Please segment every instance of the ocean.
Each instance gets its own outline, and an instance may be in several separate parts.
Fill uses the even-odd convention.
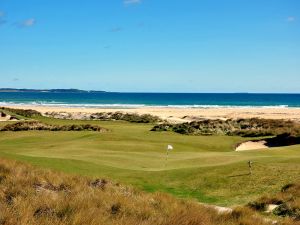
[[[259,94],[237,93],[233,94],[221,93],[116,93],[112,92],[98,93],[69,93],[25,92],[0,92],[0,105],[4,106],[15,105],[27,105],[50,106],[70,107],[111,108],[125,108],[148,107],[171,107],[198,108],[221,107],[300,107],[300,94]]]

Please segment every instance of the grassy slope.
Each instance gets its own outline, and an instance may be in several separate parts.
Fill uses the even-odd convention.
[[[258,197],[262,194],[276,192],[281,186],[299,179],[300,163],[300,146],[294,146],[275,149],[271,151],[234,152],[233,149],[236,143],[246,140],[239,137],[213,136],[186,136],[173,133],[159,132],[149,132],[152,125],[138,124],[132,124],[124,122],[99,122],[93,121],[89,123],[109,128],[111,132],[101,134],[94,132],[20,132],[14,133],[8,132],[0,133],[0,155],[30,162],[34,164],[68,172],[98,177],[105,177],[140,187],[148,191],[162,191],[171,193],[181,197],[192,197],[201,201],[223,205],[243,204]],[[71,121],[40,118],[44,122],[55,124],[87,123],[87,121]],[[165,149],[167,144],[174,144],[174,151],[170,154],[167,165],[165,159]],[[254,160],[254,172],[252,176],[247,175],[247,160]]]
[[[267,220],[252,210],[240,207],[228,213],[219,213],[211,207],[204,206],[192,201],[183,201],[167,195],[158,193],[152,194],[147,194],[132,188],[105,180],[95,180],[79,176],[72,176],[47,170],[38,169],[19,162],[0,159],[0,224],[7,225],[13,225],[18,224],[27,225],[63,225],[67,224],[86,225],[97,225],[101,224],[112,225],[196,225],[271,225],[272,220]],[[290,219],[280,219],[279,225],[295,225],[296,223]]]

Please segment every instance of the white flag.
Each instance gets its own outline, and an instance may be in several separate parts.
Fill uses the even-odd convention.
[[[168,145],[167,148],[167,150],[173,150],[173,146],[172,145]]]

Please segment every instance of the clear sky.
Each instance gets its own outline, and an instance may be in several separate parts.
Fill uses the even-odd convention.
[[[0,87],[29,88],[75,88],[92,90],[143,92],[300,92],[300,0],[84,0],[0,0]]]

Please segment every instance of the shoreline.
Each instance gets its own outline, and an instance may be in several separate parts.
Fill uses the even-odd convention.
[[[34,102],[26,103],[15,103],[11,102],[7,103],[7,102],[0,101],[0,107],[44,107],[55,108],[59,107],[64,108],[88,108],[92,109],[94,108],[99,109],[103,108],[104,109],[125,109],[148,108],[171,108],[186,109],[184,108],[191,109],[196,109],[219,108],[246,108],[244,109],[251,108],[255,108],[259,109],[260,108],[265,109],[263,108],[269,109],[267,108],[274,109],[281,108],[300,109],[300,105],[288,106],[290,105],[204,105],[206,104],[200,105],[196,104],[192,105],[164,105],[130,104],[132,103],[124,104],[119,103],[113,104],[102,104],[94,103],[96,104],[89,103],[83,104],[85,103],[61,103],[57,102],[49,103],[38,103]]]
[[[288,107],[225,107],[197,108],[188,108],[166,107],[153,107],[149,106],[145,107],[125,108],[109,108],[95,107],[91,108],[85,107],[77,107],[55,106],[27,105],[4,105],[0,104],[0,107],[6,107],[22,109],[32,109],[40,112],[43,114],[47,112],[62,112],[78,114],[90,114],[100,112],[121,112],[126,113],[149,114],[156,116],[169,121],[178,123],[181,122],[188,122],[199,119],[228,119],[251,118],[278,119],[282,119],[298,121],[300,122],[300,108]]]

